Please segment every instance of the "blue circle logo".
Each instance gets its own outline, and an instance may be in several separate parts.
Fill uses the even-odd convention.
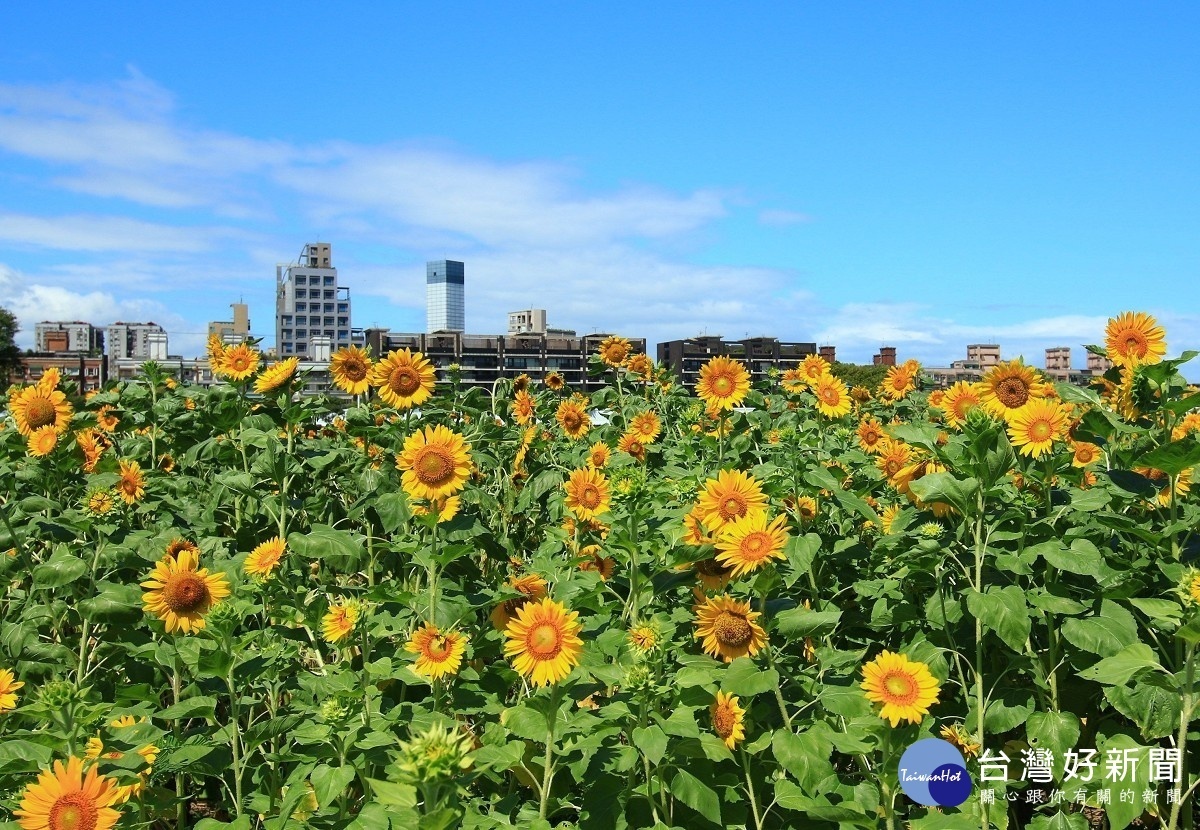
[[[913,744],[903,753],[899,763],[898,776],[900,787],[910,799],[925,806],[956,807],[965,802],[971,793],[972,783],[961,752],[946,740],[928,737]]]

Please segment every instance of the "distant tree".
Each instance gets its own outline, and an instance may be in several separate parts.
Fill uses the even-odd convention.
[[[6,388],[19,373],[20,359],[20,351],[15,343],[15,337],[19,327],[16,317],[7,309],[0,305],[0,391]]]
[[[835,362],[830,369],[833,375],[843,380],[849,387],[862,386],[874,391],[885,376],[888,367],[881,365],[863,365],[839,362]]]

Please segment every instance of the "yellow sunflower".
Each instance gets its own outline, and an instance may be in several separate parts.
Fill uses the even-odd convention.
[[[111,830],[122,814],[111,806],[119,800],[119,788],[115,780],[99,774],[95,766],[90,766],[84,774],[84,760],[73,755],[65,762],[55,760],[52,769],[42,770],[36,781],[26,786],[19,808],[13,812],[22,830]]]
[[[812,390],[817,400],[817,409],[823,415],[830,418],[838,418],[849,413],[851,409],[851,402],[848,390],[844,382],[831,374],[825,374],[816,379],[812,386]]]
[[[517,423],[523,426],[527,425],[533,418],[535,414],[535,402],[533,397],[525,390],[521,390],[517,392],[511,405],[511,410]]]
[[[129,461],[121,460],[119,464],[119,479],[115,487],[116,491],[128,505],[133,505],[145,495],[145,479],[139,464],[135,461]]]
[[[255,374],[259,367],[261,356],[260,352],[244,342],[225,348],[221,362],[225,376],[234,381],[246,380]]]
[[[46,426],[52,426],[60,435],[67,430],[74,411],[63,392],[57,389],[44,387],[39,383],[19,390],[10,396],[9,409],[16,427],[22,436],[29,436],[33,431]]]
[[[526,391],[530,388],[531,379],[529,375],[525,373],[521,373],[513,380],[514,392]]]
[[[818,503],[815,498],[808,496],[801,496],[796,499],[795,505],[795,509],[802,521],[809,522],[816,518],[818,511]]]
[[[957,429],[961,429],[965,423],[969,411],[974,408],[983,405],[980,386],[966,381],[958,381],[946,390],[940,407],[944,414],[944,420],[948,425]]]
[[[769,563],[771,559],[784,560],[783,548],[787,541],[788,534],[785,528],[786,517],[781,515],[769,522],[765,512],[756,512],[725,525],[716,543],[717,551],[716,558],[721,564],[731,567],[734,579],[750,573]]]
[[[893,525],[903,509],[901,505],[897,504],[886,507],[881,515],[881,526],[882,532],[886,535],[890,535],[893,531]]]
[[[698,505],[694,505],[684,519],[684,534],[683,541],[688,544],[699,546],[713,543],[714,539],[709,535],[703,525],[704,515]]]
[[[621,452],[628,454],[639,462],[645,462],[646,458],[646,453],[645,442],[640,434],[631,431],[622,435],[618,442],[617,449]]]
[[[43,457],[50,454],[57,446],[59,434],[53,426],[47,425],[32,431],[28,438],[28,454],[35,457]]]
[[[114,432],[119,425],[120,419],[115,413],[111,405],[105,404],[96,413],[96,420],[99,428],[108,433]]]
[[[1069,421],[1068,413],[1058,400],[1049,398],[1031,399],[1024,407],[1010,413],[1008,417],[1008,432],[1013,445],[1019,448],[1020,454],[1037,458],[1051,450],[1054,442],[1065,437]]]
[[[980,400],[987,410],[1006,419],[1014,412],[1033,399],[1045,397],[1045,385],[1039,378],[1037,371],[1018,360],[999,363],[990,369],[979,383]]]
[[[660,637],[658,630],[652,625],[643,624],[635,627],[629,631],[629,642],[632,647],[643,653],[647,653],[654,650],[658,646]]]
[[[601,469],[606,465],[610,457],[610,448],[603,442],[597,442],[590,447],[588,455],[587,465],[594,469]]]
[[[329,369],[332,379],[337,387],[349,394],[358,395],[365,393],[370,388],[371,376],[374,365],[367,351],[357,346],[350,346],[339,349],[332,354]]]
[[[564,486],[566,493],[565,505],[580,519],[592,519],[609,510],[610,504],[610,493],[606,477],[596,469],[575,469]]]
[[[405,646],[405,651],[418,655],[412,670],[419,675],[434,680],[444,676],[456,674],[460,668],[466,645],[466,636],[454,630],[443,632],[431,622],[426,622],[410,638]]]
[[[231,593],[227,578],[222,573],[210,574],[207,568],[199,569],[198,557],[192,551],[184,549],[174,557],[165,557],[157,563],[146,581],[141,583],[141,587],[149,589],[143,596],[144,610],[159,617],[165,624],[167,633],[181,631],[186,634],[197,632],[205,627],[205,615],[217,604]]]
[[[356,601],[341,601],[331,605],[328,611],[322,618],[322,635],[327,642],[336,643],[342,640],[351,634],[356,626],[361,613],[361,607]]]
[[[762,613],[751,611],[749,603],[736,600],[726,595],[714,598],[706,598],[703,605],[696,607],[696,638],[702,638],[703,650],[714,657],[718,657],[728,663],[739,657],[755,655],[766,643],[766,634],[756,620]]]
[[[433,394],[435,383],[435,369],[421,352],[411,352],[408,348],[398,351],[393,351],[373,366],[370,383],[378,389],[380,398],[389,405],[396,408],[405,409],[422,404]]]
[[[224,360],[225,350],[224,344],[219,336],[215,334],[210,334],[207,339],[206,346],[207,355],[210,369],[215,378],[224,376],[225,372]]]
[[[547,596],[547,582],[535,573],[526,575],[509,577],[507,587],[511,590],[518,592],[520,596],[504,601],[494,608],[490,616],[491,622],[497,630],[504,631],[519,609],[527,602],[539,600]]]
[[[890,366],[880,385],[879,393],[882,398],[893,401],[900,401],[911,391],[915,388],[915,372],[910,372],[907,366]]]
[[[801,392],[807,387],[808,381],[803,371],[800,367],[791,367],[784,371],[781,378],[781,385],[784,391],[793,394]]]
[[[100,517],[109,514],[115,507],[115,500],[111,491],[101,489],[90,492],[85,499],[85,509],[94,516]]]
[[[250,575],[264,578],[269,578],[286,552],[286,545],[281,537],[276,536],[256,546],[246,559],[243,566],[246,573]]]
[[[628,431],[639,436],[643,444],[653,444],[659,436],[662,428],[661,420],[655,412],[647,411],[634,416],[630,421]]]
[[[880,450],[876,459],[876,466],[887,478],[889,482],[894,484],[896,478],[905,467],[909,464],[912,457],[912,448],[904,442],[886,438],[881,441]]]
[[[956,747],[967,757],[977,757],[982,747],[980,743],[975,740],[962,722],[945,726],[939,731],[942,738]]]
[[[16,681],[14,673],[10,670],[6,669],[0,669],[0,713],[14,709],[17,704],[17,698],[16,691],[20,689],[25,685],[24,682]]]
[[[744,717],[746,711],[740,707],[738,697],[718,691],[716,698],[710,709],[710,713],[713,731],[731,751],[745,739]]]
[[[720,470],[716,478],[707,480],[699,496],[697,506],[705,526],[719,532],[725,525],[752,514],[766,512],[767,500],[759,482],[750,475],[739,470]]]
[[[882,704],[880,715],[895,728],[902,719],[912,723],[919,723],[938,699],[939,685],[926,664],[911,660],[905,655],[885,651],[864,667],[864,680],[862,686],[869,701]]]
[[[93,472],[106,446],[99,438],[95,430],[88,428],[75,433],[76,443],[84,457],[83,472]]]
[[[624,364],[632,348],[630,341],[622,337],[613,335],[606,338],[598,345],[598,353],[602,361],[609,366],[616,367]]]
[[[610,579],[615,569],[615,560],[611,557],[603,556],[600,545],[585,545],[579,554],[582,559],[578,566],[580,571],[595,571],[604,582]]]
[[[1082,441],[1076,441],[1071,443],[1073,456],[1072,459],[1072,465],[1076,467],[1084,468],[1099,461],[1102,456],[1102,451],[1100,447],[1093,443]]]
[[[543,381],[544,385],[553,391],[559,391],[563,389],[566,384],[564,376],[559,371],[550,371],[544,376]]]
[[[881,441],[886,437],[881,423],[875,418],[868,416],[861,421],[856,431],[859,445],[865,452],[872,454],[878,453]]]
[[[750,389],[750,375],[743,364],[724,356],[718,356],[711,359],[701,367],[696,392],[710,410],[729,410],[737,406],[743,401]]]
[[[265,370],[255,381],[255,391],[259,394],[268,394],[282,389],[295,375],[299,361],[299,357],[290,357],[274,364]]]
[[[505,656],[513,659],[514,667],[522,676],[529,677],[534,686],[553,684],[566,678],[578,661],[583,646],[578,634],[583,627],[578,621],[578,612],[567,612],[564,606],[547,597],[535,602],[531,601],[521,607],[506,628]]]
[[[1186,496],[1190,489],[1193,469],[1189,468],[1180,472],[1176,480],[1173,494],[1170,482],[1170,477],[1164,472],[1157,469],[1145,467],[1134,467],[1134,472],[1142,475],[1149,479],[1160,489],[1155,498],[1158,504],[1164,507],[1170,506],[1173,495],[1177,498]]]
[[[691,567],[697,579],[705,590],[710,591],[723,590],[733,578],[732,568],[721,563],[715,557],[698,561],[692,564]]]
[[[411,497],[423,499],[433,499],[454,494],[463,489],[474,467],[469,455],[470,446],[461,435],[453,432],[443,425],[428,427],[409,436],[405,441],[403,451],[397,455],[396,465],[402,472],[402,486]]]
[[[630,356],[626,362],[626,370],[632,375],[638,376],[641,380],[650,380],[654,373],[654,364],[652,359],[647,355],[643,353],[637,353]]]
[[[1125,312],[1109,320],[1106,329],[1106,349],[1109,360],[1115,365],[1132,367],[1157,363],[1161,361],[1166,352],[1165,333],[1153,317],[1143,312]]]
[[[574,397],[561,401],[557,408],[555,418],[565,434],[572,440],[578,440],[587,434],[591,425],[589,416],[583,404]]]
[[[431,511],[437,514],[437,523],[443,523],[452,520],[457,514],[461,507],[461,499],[458,495],[431,500],[428,504],[411,504],[411,510],[414,515],[423,516],[428,515]]]
[[[164,555],[172,558],[177,556],[182,551],[187,550],[191,552],[194,558],[198,561],[200,550],[198,546],[192,541],[179,537],[175,537],[165,547]]]
[[[811,385],[819,378],[831,372],[831,366],[828,361],[818,355],[810,355],[801,362],[799,368],[804,378]]]

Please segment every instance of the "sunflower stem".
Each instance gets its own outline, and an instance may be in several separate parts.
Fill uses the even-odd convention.
[[[183,771],[178,771],[175,775],[175,784],[177,800],[176,817],[176,830],[187,830],[187,812],[184,789],[185,782]],[[177,648],[173,656],[173,668],[171,680],[172,692],[172,702],[176,707],[180,703],[182,688],[182,662]],[[181,719],[177,717],[172,721],[172,732],[176,745],[180,744],[181,726]]]
[[[560,686],[556,683],[551,686],[551,704],[549,713],[547,717],[547,737],[544,758],[543,776],[540,791],[539,817],[543,819],[547,818],[549,796],[553,780],[554,771],[553,762],[553,753],[555,737],[555,728],[561,695]]]
[[[983,670],[984,656],[982,621],[977,617],[975,621],[975,658],[974,662],[976,718],[978,739],[981,743],[985,741],[985,700]],[[974,531],[975,561],[973,590],[982,593],[983,565],[986,542],[983,529],[984,521],[984,504],[983,489],[979,488],[976,503],[977,514],[975,518]],[[990,830],[989,805],[980,801],[980,814],[981,830]]]
[[[1184,674],[1184,686],[1182,698],[1180,724],[1174,745],[1179,751],[1182,758],[1179,769],[1179,789],[1185,793],[1190,792],[1187,783],[1188,771],[1186,762],[1187,756],[1186,748],[1189,727],[1197,702],[1195,696],[1195,660],[1197,645],[1194,641],[1187,645],[1187,653]],[[1171,807],[1168,830],[1176,830],[1182,827],[1193,825],[1189,820],[1186,825],[1180,823],[1183,808],[1190,798],[1186,796],[1178,799]]]
[[[756,829],[761,830],[763,823],[760,813],[758,803],[751,776],[747,757],[744,748],[739,747],[739,752],[748,794],[749,800]]]
[[[239,694],[234,685],[233,670],[233,661],[234,655],[231,648],[231,658],[230,667],[225,679],[228,692],[230,696],[231,716],[231,736],[232,772],[234,780],[235,810],[235,817],[240,818],[242,814],[243,791],[242,782],[242,768],[240,732]]]

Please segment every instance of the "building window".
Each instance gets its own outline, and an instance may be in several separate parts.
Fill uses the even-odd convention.
[[[324,277],[324,285],[331,286],[335,285],[336,280],[334,276],[328,275]]]
[[[307,338],[308,334],[306,329],[296,329],[296,337],[299,339],[303,339]]]
[[[296,323],[299,325],[307,325],[307,315],[296,315]]]
[[[324,313],[334,313],[334,303],[324,303]]]
[[[337,317],[337,325],[340,327],[345,327],[349,325],[347,317]]]
[[[281,323],[284,325],[291,325],[293,321],[292,315],[281,315]]]
[[[300,312],[307,311],[307,304],[303,302],[296,302],[295,305],[295,311]]]
[[[289,354],[293,352],[293,344],[289,342],[285,342],[283,345],[283,352]]]
[[[343,302],[337,304],[337,309],[338,313],[349,313],[349,304]]]
[[[293,279],[295,285],[307,285],[307,278],[303,275],[296,275]]]
[[[300,288],[295,289],[295,296],[298,298],[307,298],[307,293],[306,289]]]

